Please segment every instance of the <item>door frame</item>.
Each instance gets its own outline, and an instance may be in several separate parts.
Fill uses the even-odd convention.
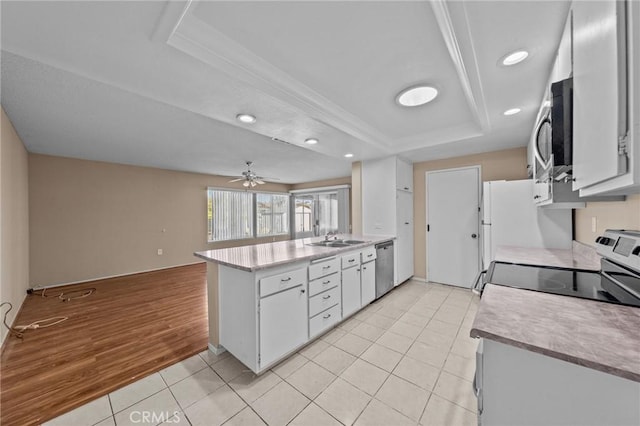
[[[428,191],[429,187],[429,175],[431,174],[443,172],[452,172],[473,169],[477,170],[478,180],[478,215],[477,222],[478,236],[477,240],[478,248],[478,260],[477,258],[478,271],[482,271],[482,250],[483,236],[481,235],[482,199],[483,194],[482,193],[483,182],[482,177],[482,167],[479,163],[478,165],[465,166],[459,167],[425,171],[425,254],[425,280],[429,282],[429,233],[428,229],[429,219],[429,195]]]

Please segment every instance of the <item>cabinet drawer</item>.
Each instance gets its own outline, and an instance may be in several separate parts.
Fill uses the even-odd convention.
[[[341,311],[340,304],[338,304],[324,312],[320,313],[309,320],[309,331],[310,337],[316,336],[332,326],[341,320]]]
[[[360,262],[360,252],[354,252],[356,253],[352,253],[342,256],[341,260],[342,264],[342,269],[345,269],[359,264]]]
[[[321,293],[314,296],[309,299],[309,318],[314,316],[339,303],[341,298],[340,287],[335,287],[332,289]]]
[[[362,250],[361,255],[361,262],[363,263],[371,261],[376,259],[376,255],[377,253],[375,247],[376,246],[371,246]]]
[[[263,278],[260,281],[260,297],[264,297],[276,292],[280,291],[303,284],[307,282],[306,278],[307,272],[305,268],[295,270]]]
[[[314,261],[309,267],[309,279],[310,281],[320,277],[326,276],[339,271],[340,267],[339,259],[335,257],[327,260]]]
[[[329,289],[338,286],[340,283],[340,275],[336,273],[310,282],[309,283],[309,295],[310,297]]]

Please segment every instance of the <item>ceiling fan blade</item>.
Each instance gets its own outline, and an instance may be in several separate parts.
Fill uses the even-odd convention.
[[[258,178],[254,179],[254,183],[255,182],[258,184],[265,184],[265,182]]]
[[[228,183],[231,183],[240,181],[246,179],[244,178],[238,178],[228,181]]]

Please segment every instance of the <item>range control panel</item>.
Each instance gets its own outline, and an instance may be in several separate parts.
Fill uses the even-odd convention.
[[[597,237],[595,241],[597,252],[600,256],[607,258],[632,269],[640,272],[640,231],[618,230],[606,230],[604,235]]]

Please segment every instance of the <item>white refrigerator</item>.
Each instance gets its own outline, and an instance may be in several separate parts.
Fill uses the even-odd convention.
[[[533,180],[519,180],[517,181],[490,181],[484,183],[483,192],[482,230],[483,244],[483,260],[484,268],[488,267],[490,262],[494,259],[497,247],[502,245],[537,248],[547,248],[572,249],[572,209],[557,209],[539,208],[533,204]]]

